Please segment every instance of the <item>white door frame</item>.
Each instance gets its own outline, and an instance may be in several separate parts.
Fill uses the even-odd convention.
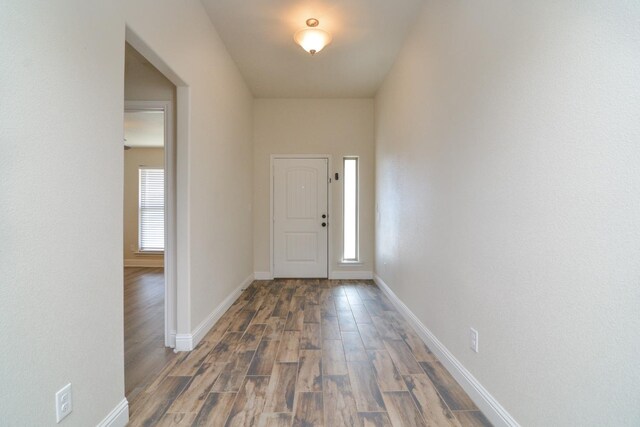
[[[332,249],[332,236],[331,227],[333,219],[332,198],[331,183],[332,157],[330,154],[272,154],[270,157],[270,207],[269,211],[270,215],[269,221],[270,225],[270,260],[269,264],[270,272],[270,277],[273,278],[274,270],[274,160],[279,159],[327,159],[327,200],[328,219],[327,224],[327,278],[330,278],[330,274]]]
[[[176,197],[176,153],[174,137],[174,123],[173,110],[171,101],[125,101],[125,112],[136,111],[164,111],[164,159],[165,181],[165,213],[164,217],[165,225],[164,274],[165,291],[164,306],[164,341],[166,347],[175,348],[177,326],[176,313],[177,302],[176,283]]]

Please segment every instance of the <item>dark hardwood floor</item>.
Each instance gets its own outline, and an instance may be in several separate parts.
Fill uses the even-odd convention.
[[[175,358],[174,350],[164,347],[164,273],[163,268],[140,268],[126,267],[124,271],[124,312],[125,392],[130,404],[134,403],[139,393],[147,387],[168,362]]]
[[[489,426],[489,422],[378,288],[370,281],[277,280],[254,282],[222,317],[193,351],[177,355],[130,406],[131,426],[428,426]]]

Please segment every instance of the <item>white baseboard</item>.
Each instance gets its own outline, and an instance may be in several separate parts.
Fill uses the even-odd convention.
[[[369,280],[373,279],[373,271],[355,271],[343,270],[341,271],[332,271],[330,275],[330,279],[341,280]]]
[[[134,259],[124,259],[124,267],[164,267],[164,259],[152,259],[136,258]]]
[[[273,280],[273,276],[271,272],[254,272],[254,279],[257,280]]]
[[[129,416],[128,402],[126,398],[124,398],[96,427],[124,427],[128,424]]]
[[[176,338],[174,350],[177,352],[180,351],[191,351],[194,347],[193,342],[193,338],[192,334],[176,334]]]
[[[343,280],[369,280],[373,279],[373,273],[370,271],[353,271],[346,270],[342,271],[333,271],[330,275],[330,279]],[[273,280],[273,276],[271,272],[254,272],[254,280]]]
[[[518,423],[506,410],[454,356],[437,338],[394,293],[390,288],[376,273],[374,279],[379,288],[383,291],[431,350],[462,387],[487,418],[497,427],[520,427]]]
[[[175,338],[175,351],[192,351],[197,345],[213,326],[240,295],[243,289],[247,288],[254,281],[254,274],[250,274],[247,278],[222,301],[192,332],[191,334],[177,334]]]

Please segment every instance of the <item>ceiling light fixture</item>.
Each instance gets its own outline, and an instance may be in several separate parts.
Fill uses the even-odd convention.
[[[307,28],[301,30],[295,33],[294,38],[295,42],[312,55],[320,51],[331,42],[332,38],[330,34],[325,31],[318,28],[319,22],[316,18],[311,18],[306,21]]]

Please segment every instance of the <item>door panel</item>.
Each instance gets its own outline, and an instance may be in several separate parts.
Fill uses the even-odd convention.
[[[318,243],[318,237],[316,233],[299,233],[301,232],[293,233],[290,232],[285,234],[286,257],[286,261],[290,262],[293,261],[305,261],[318,262],[317,249]]]
[[[317,200],[317,188],[315,184],[318,181],[317,170],[313,168],[291,167],[286,169],[286,182],[285,186],[286,202],[286,215],[287,219],[314,220],[317,212],[318,205]]]
[[[274,277],[295,277],[299,278],[318,277],[327,278],[328,221],[321,215],[327,215],[327,203],[328,159],[274,159],[273,181],[274,257]]]

